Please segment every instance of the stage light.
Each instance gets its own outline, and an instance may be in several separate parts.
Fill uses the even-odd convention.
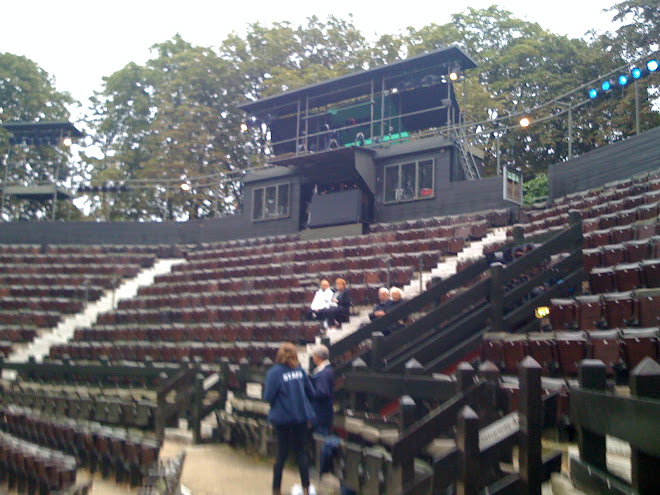
[[[655,72],[659,68],[659,64],[657,60],[655,59],[651,59],[653,60],[649,60],[646,65],[648,70],[651,72]]]
[[[634,79],[638,79],[641,77],[642,73],[642,71],[638,68],[633,68],[631,72],[632,76]]]
[[[620,86],[625,86],[628,82],[628,77],[625,75],[620,75],[618,79],[618,82]]]
[[[531,123],[531,120],[527,117],[522,117],[519,122],[520,126],[524,128],[528,127]]]
[[[240,129],[242,132],[246,132],[248,129],[248,125],[246,123],[242,123],[241,122]]]
[[[72,145],[72,139],[69,137],[65,137],[62,142],[64,146],[69,147]]]
[[[603,91],[608,91],[611,89],[611,85],[610,81],[603,81],[602,85],[601,83],[601,89],[602,87]]]
[[[180,186],[181,189],[186,192],[191,190],[191,188],[190,184],[186,183],[182,183]]]
[[[598,92],[596,89],[592,88],[593,89],[590,89],[588,93],[590,98],[593,99],[594,99],[598,96]]]

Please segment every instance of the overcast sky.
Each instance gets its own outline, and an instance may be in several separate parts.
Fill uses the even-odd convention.
[[[572,37],[582,37],[590,29],[601,31],[611,29],[612,13],[602,10],[616,4],[617,0],[562,0],[546,1],[524,0],[469,0],[408,2],[400,0],[378,2],[353,0],[300,1],[272,0],[223,1],[203,0],[115,0],[111,1],[79,0],[56,2],[49,0],[6,1],[2,7],[2,28],[0,32],[0,52],[27,56],[56,78],[57,90],[67,91],[83,103],[94,91],[101,88],[102,78],[120,69],[130,62],[144,63],[149,57],[149,46],[169,39],[178,32],[190,43],[206,46],[218,46],[230,32],[244,33],[248,23],[259,21],[265,24],[287,20],[297,25],[313,14],[325,19],[329,13],[346,20],[351,13],[355,24],[369,40],[383,34],[396,34],[411,26],[418,28],[431,23],[442,24],[448,22],[452,13],[460,12],[469,7],[484,8],[494,4],[511,11],[517,17],[538,23],[550,31]]]

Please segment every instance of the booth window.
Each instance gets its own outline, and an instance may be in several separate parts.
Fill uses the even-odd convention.
[[[424,160],[393,165],[389,165],[384,168],[384,203],[392,203],[432,198],[434,195],[434,162],[432,158],[428,160]]]
[[[290,195],[290,184],[280,184],[271,186],[256,188],[253,191],[253,212],[252,217],[253,221],[266,220],[289,217]]]

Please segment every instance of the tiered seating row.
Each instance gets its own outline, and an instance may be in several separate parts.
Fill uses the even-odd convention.
[[[75,483],[77,466],[74,458],[56,451],[30,443],[5,433],[0,432],[0,479],[7,482],[10,490],[15,489],[20,492],[34,493],[38,492],[45,495],[69,488]]]
[[[260,322],[295,320],[300,320],[306,307],[306,304],[284,304],[275,306],[259,305],[211,306],[185,307],[163,307],[156,309],[138,309],[120,310],[99,315],[97,323],[106,325],[132,323],[143,323],[147,324],[164,323],[182,323],[245,322]]]
[[[24,343],[31,342],[37,335],[37,331],[35,327],[15,325],[8,325],[0,328],[0,341],[8,341],[12,343]]]
[[[605,245],[589,249],[583,249],[584,266],[585,271],[589,272],[596,267],[609,267],[623,263],[633,263],[654,258],[660,258],[660,235],[656,235],[649,238],[636,240],[631,240],[619,243]]]
[[[2,267],[4,274],[38,274],[40,279],[42,275],[53,275],[62,274],[83,275],[88,273],[92,273],[98,275],[111,275],[117,277],[134,277],[141,269],[140,264],[120,264],[116,265],[94,264],[80,264],[74,263],[45,265],[39,265],[15,263],[13,264],[4,264]]]
[[[509,224],[509,209],[500,209],[473,213],[469,214],[426,218],[394,223],[378,223],[370,225],[370,231],[374,233],[396,231],[406,229],[423,229],[436,226],[459,226],[462,224],[479,222],[485,220],[490,227],[502,227]]]
[[[194,341],[199,342],[273,342],[284,341],[313,343],[318,332],[318,324],[314,322],[286,321],[285,322],[249,323],[204,323],[161,325],[136,324],[116,325],[97,325],[91,328],[77,329],[74,335],[73,341],[89,342],[94,341],[104,342],[109,341],[176,342]]]
[[[77,286],[82,288],[87,287],[91,289],[97,287],[101,287],[105,289],[110,289],[116,287],[120,281],[115,274],[98,274],[90,272],[83,274],[45,274],[36,273],[10,274],[0,273],[0,284],[7,286],[25,287],[23,290],[29,290],[27,287],[41,287],[48,286],[57,291],[64,287]]]
[[[51,298],[60,298],[90,300],[98,300],[103,293],[104,288],[96,286],[74,286],[54,285],[50,286],[46,285],[13,285],[15,286],[0,287],[0,297],[28,297]]]
[[[624,263],[609,267],[597,268],[592,269],[589,276],[589,281],[592,293],[599,294],[614,291],[626,291],[635,290],[641,288],[653,288],[660,287],[660,258],[633,263]]]
[[[157,440],[144,437],[136,433],[102,426],[98,423],[73,421],[65,418],[47,418],[30,409],[12,406],[0,409],[0,427],[9,434],[27,441],[65,452],[81,460],[94,473],[99,466],[103,475],[107,476],[111,470],[115,471],[117,482],[128,478],[133,485],[138,485],[141,479],[157,462],[160,448]]]
[[[254,365],[261,365],[265,357],[274,362],[280,343],[261,342],[251,343],[211,343],[189,342],[139,342],[114,341],[110,342],[72,342],[51,347],[49,356],[54,359],[68,358],[75,359],[97,359],[104,357],[114,361],[142,361],[147,357],[156,362],[180,362],[186,359],[193,360],[200,358],[207,363],[219,363],[224,356],[235,363],[244,358]]]
[[[105,424],[144,429],[154,429],[155,413],[157,407],[156,402],[150,399],[130,396],[126,394],[118,395],[104,395],[103,391],[80,387],[41,385],[35,382],[23,382],[4,388],[0,394],[3,404],[12,404],[38,411],[45,417],[57,416],[62,417],[67,417],[80,421],[94,421]]]
[[[228,272],[205,270],[200,271],[171,273],[157,277],[157,284],[197,282],[208,280],[218,280],[217,286],[219,290],[246,290],[262,288],[274,288],[297,287],[301,285],[298,277],[290,274],[274,275],[256,275],[257,270],[249,267],[242,267]],[[370,284],[385,283],[387,279],[387,269],[366,269],[361,271],[354,270],[342,273],[349,284]],[[390,270],[391,282],[401,286],[409,283],[414,270],[412,267],[395,267]],[[308,279],[316,279],[320,276],[325,276],[325,274],[311,272],[306,274]],[[273,282],[273,285],[262,285],[268,282]],[[277,268],[273,268],[272,272],[277,272]]]
[[[575,329],[589,330],[600,328],[618,328],[632,325],[646,327],[660,325],[660,289],[640,289],[635,291],[616,292],[599,295],[588,295],[578,296],[572,299],[551,299],[550,314],[551,327],[556,330]]]
[[[46,254],[109,254],[152,255],[158,258],[183,258],[183,250],[190,248],[188,246],[156,245],[110,245],[106,244],[100,245],[83,245],[79,244],[71,245],[57,244],[59,245],[48,245],[46,248]]]
[[[95,254],[85,252],[73,255],[71,254],[19,254],[17,253],[5,254],[0,253],[0,263],[9,265],[18,264],[45,265],[69,265],[73,264],[96,265],[122,265],[127,264],[134,265],[139,265],[145,268],[153,266],[155,260],[155,256],[151,254],[129,254],[117,253]]]
[[[555,332],[523,335],[509,334],[486,334],[482,347],[482,359],[495,363],[503,372],[514,374],[518,373],[518,365],[527,355],[531,356],[540,363],[545,374],[553,376],[559,375],[568,376],[576,374],[581,360],[586,358],[603,360],[608,367],[608,372],[612,374],[626,370],[632,370],[644,357],[649,356],[658,359],[658,347],[659,331],[657,327],[585,332]]]

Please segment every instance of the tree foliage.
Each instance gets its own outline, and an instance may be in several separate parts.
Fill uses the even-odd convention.
[[[75,103],[69,94],[57,91],[51,76],[34,62],[28,58],[7,53],[0,53],[0,122],[6,123],[17,122],[58,121],[67,120],[71,117],[66,106]],[[8,183],[27,185],[41,182],[48,183],[55,181],[61,184],[68,183],[76,171],[76,164],[72,161],[70,151],[65,146],[9,144],[9,133],[0,127],[0,155],[2,159],[1,179],[7,178]],[[5,218],[9,220],[31,220],[43,218],[51,205],[35,201],[12,201],[7,203],[5,210]],[[66,211],[62,210],[58,218],[62,218]],[[59,167],[59,176],[55,178],[55,172]]]
[[[237,209],[241,195],[233,174],[264,161],[268,143],[262,129],[256,126],[242,133],[238,130],[243,116],[239,104],[451,45],[456,43],[478,62],[478,68],[468,71],[456,90],[465,93],[463,113],[470,121],[488,122],[475,128],[474,143],[486,150],[487,173],[495,174],[496,138],[499,134],[502,165],[521,168],[527,180],[546,172],[548,165],[568,158],[568,106],[572,106],[574,156],[634,134],[634,92],[627,89],[585,104],[586,88],[574,93],[573,89],[631,61],[633,55],[658,44],[658,2],[624,1],[613,7],[613,18],[626,21],[617,32],[580,40],[558,35],[495,6],[455,13],[447,24],[432,24],[397,35],[384,34],[370,44],[349,19],[311,17],[300,27],[287,22],[249,25],[246,35],[230,34],[216,49],[194,46],[178,36],[153,47],[153,58],[143,65],[132,63],[104,79],[105,89],[95,97],[90,119],[101,156],[88,158],[93,183],[133,181],[132,191],[93,199],[98,217],[113,219],[169,219],[198,218]],[[644,129],[660,124],[651,96],[651,81],[642,83],[640,120]],[[534,124],[521,130],[515,123],[521,114],[529,114]],[[138,187],[139,180],[160,180],[160,187]],[[185,194],[177,186],[190,178],[192,190]],[[560,97],[562,102],[537,108]]]

